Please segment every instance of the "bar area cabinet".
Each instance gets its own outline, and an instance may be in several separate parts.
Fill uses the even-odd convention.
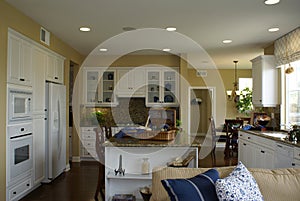
[[[114,70],[107,70],[106,68],[98,67],[85,67],[84,72],[84,103],[88,105],[110,106],[113,106],[117,104],[116,99],[114,92],[114,88],[116,84],[116,71]]]

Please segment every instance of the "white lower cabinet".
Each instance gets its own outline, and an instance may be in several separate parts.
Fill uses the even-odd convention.
[[[97,127],[81,127],[80,136],[80,142],[81,140],[80,147],[81,145],[80,152],[80,159],[83,160],[93,160],[97,157],[95,145],[96,141],[96,134],[94,130]]]
[[[46,164],[45,156],[46,146],[45,141],[46,143],[45,134],[45,114],[41,114],[39,115],[35,115],[33,118],[33,165],[34,169],[33,174],[33,185],[36,186],[40,185],[41,181],[45,178],[45,162]]]
[[[253,135],[243,132],[239,132],[239,149],[238,160],[242,162],[246,167],[251,168],[263,168],[270,169],[274,168],[275,158],[275,151],[274,153],[275,145],[275,141],[271,140],[261,137]]]
[[[28,193],[28,192],[32,187],[32,179],[31,177],[27,177],[19,182],[15,185],[14,185],[7,189],[7,200],[12,201],[16,201],[20,199],[22,197]]]

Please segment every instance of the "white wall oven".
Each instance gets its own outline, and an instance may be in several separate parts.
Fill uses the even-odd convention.
[[[7,168],[7,183],[13,183],[26,176],[31,173],[33,167],[32,146],[33,142],[32,131],[32,123],[22,123],[24,124],[10,125],[8,127],[8,137],[7,142],[8,146],[7,161],[9,168]]]
[[[8,94],[7,93],[8,101],[8,121],[9,123],[13,123],[18,121],[22,121],[31,120],[32,118],[32,90],[31,88],[16,86],[9,85],[7,90]]]

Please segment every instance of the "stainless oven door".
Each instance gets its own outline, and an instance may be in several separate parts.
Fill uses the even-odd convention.
[[[9,180],[12,181],[17,178],[23,174],[25,174],[33,168],[32,149],[32,143],[33,139],[32,137],[32,133],[28,133],[30,134],[25,134],[23,135],[10,137],[9,141],[10,145],[10,171]]]

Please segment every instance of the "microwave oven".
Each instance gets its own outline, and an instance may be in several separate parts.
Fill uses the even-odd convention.
[[[20,121],[31,120],[32,118],[32,89],[30,88],[20,88],[22,87],[15,88],[9,87],[8,90],[8,121],[11,122]]]

